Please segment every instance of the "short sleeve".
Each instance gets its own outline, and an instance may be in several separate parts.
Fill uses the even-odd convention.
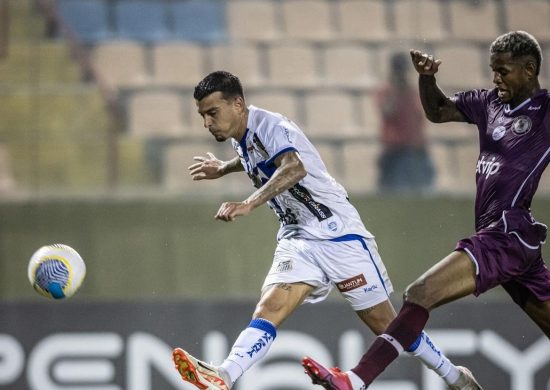
[[[266,126],[260,129],[253,136],[253,140],[259,147],[263,147],[269,157],[266,163],[268,164],[273,163],[276,158],[282,154],[291,151],[298,151],[296,144],[297,138],[299,136],[299,132],[290,125],[286,126],[284,121],[272,127]]]
[[[463,113],[469,123],[480,125],[487,123],[487,107],[489,100],[488,95],[490,91],[483,89],[481,90],[477,89],[468,91],[456,93],[451,99],[459,110]]]

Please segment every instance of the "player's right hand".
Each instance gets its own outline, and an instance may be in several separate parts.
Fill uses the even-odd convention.
[[[433,55],[429,55],[418,50],[410,50],[411,59],[415,69],[419,74],[423,75],[427,75],[431,76],[438,72],[439,65],[443,62],[439,59],[434,59]]]
[[[206,156],[196,156],[192,159],[199,162],[193,164],[188,167],[193,180],[216,179],[224,175],[223,171],[224,163],[220,160],[216,158],[214,154],[208,152]]]

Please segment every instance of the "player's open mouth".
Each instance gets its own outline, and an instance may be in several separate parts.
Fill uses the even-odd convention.
[[[502,89],[498,89],[498,97],[502,99],[506,98],[510,96],[509,91]]]

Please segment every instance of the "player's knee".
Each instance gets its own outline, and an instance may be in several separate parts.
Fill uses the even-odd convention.
[[[406,289],[403,297],[404,301],[412,303],[428,308],[430,307],[429,296],[424,279],[418,279],[409,285]]]
[[[277,300],[263,300],[258,303],[252,318],[262,318],[272,322],[277,326],[284,321],[288,315],[288,310],[284,302]]]

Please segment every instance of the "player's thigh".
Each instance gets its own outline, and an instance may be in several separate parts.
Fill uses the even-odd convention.
[[[355,311],[359,311],[373,307],[384,301],[388,300],[389,295],[394,291],[386,269],[378,253],[375,239],[357,237],[345,241],[333,242],[328,241],[316,247],[316,261],[330,280]]]
[[[314,287],[305,283],[297,282],[299,283],[278,283],[267,286],[263,291],[261,298],[256,307],[253,317],[266,319],[278,326],[300,305],[301,305],[306,297],[313,291]]]
[[[454,251],[432,267],[406,288],[405,295],[405,300],[418,304],[430,310],[441,305],[471,294],[475,291],[476,281],[476,268],[475,264],[465,251]]]
[[[356,313],[359,317],[371,330],[375,335],[380,335],[388,327],[391,322],[396,316],[396,312],[389,299],[372,307],[365,309],[356,311]]]
[[[541,302],[531,297],[522,308],[529,316],[541,329],[548,338],[550,338],[550,301]]]
[[[316,251],[318,245],[316,240],[309,240],[294,238],[280,240],[275,251],[272,265],[264,281],[262,288],[263,293],[273,285],[303,283],[314,287],[304,301],[310,303],[315,303],[326,299],[332,288],[332,284],[323,270],[316,261],[316,257],[312,252]]]

